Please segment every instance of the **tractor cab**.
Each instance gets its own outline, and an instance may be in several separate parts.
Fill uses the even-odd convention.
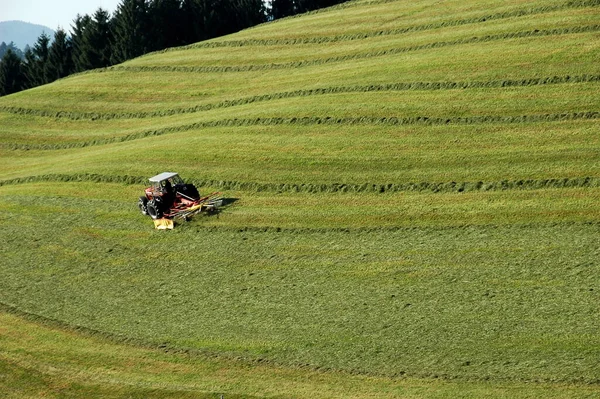
[[[149,193],[151,197],[162,197],[166,195],[171,195],[177,192],[178,190],[181,191],[185,185],[183,179],[176,173],[169,172],[165,172],[148,179],[151,184],[151,186],[146,189],[147,196]]]
[[[210,194],[201,198],[198,190],[193,184],[185,183],[177,173],[168,172],[164,172],[149,178],[150,185],[144,191],[144,196],[139,197],[138,204],[139,209],[143,215],[147,215],[154,219],[156,229],[172,229],[174,225],[173,220],[176,218],[184,220],[188,220],[191,216],[201,212],[209,213],[214,212],[222,205],[223,200],[218,192]]]
[[[149,215],[154,219],[160,218],[164,215],[169,215],[184,208],[196,204],[200,197],[198,190],[193,184],[186,184],[183,180],[177,173],[168,172],[164,172],[149,178],[150,186],[145,189],[145,196],[139,198],[138,204],[140,211],[145,215]]]

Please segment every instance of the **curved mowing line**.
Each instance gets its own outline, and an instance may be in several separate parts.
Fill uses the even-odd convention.
[[[228,358],[224,355],[220,355],[219,353],[200,349],[189,349],[175,348],[168,345],[168,343],[156,343],[119,334],[106,332],[88,327],[72,324],[56,319],[51,318],[19,309],[17,306],[5,303],[0,301],[0,311],[15,315],[24,319],[50,327],[68,331],[73,331],[81,335],[104,339],[117,344],[122,344],[146,349],[159,350],[163,352],[178,353],[182,353],[199,356],[215,358],[217,357]]]
[[[24,310],[15,305],[6,303],[0,301],[0,310],[32,322],[45,326],[65,331],[71,331],[84,336],[105,340],[116,344],[151,350],[157,350],[164,353],[179,354],[203,358],[220,359],[251,365],[257,364],[278,367],[293,367],[300,368],[314,372],[321,372],[325,370],[319,365],[292,361],[288,363],[246,353],[222,352],[205,348],[193,348],[174,345],[169,342],[159,342],[148,339],[129,337],[122,334],[108,332],[70,323]],[[466,375],[458,373],[454,375],[446,374],[433,375],[429,374],[410,373],[400,370],[396,373],[379,373],[356,369],[349,370],[345,369],[328,368],[324,371],[346,374],[393,378],[404,378],[408,377],[433,380],[470,381],[491,381],[532,382],[527,379],[502,377],[498,376],[478,376]],[[600,380],[592,377],[578,378],[574,377],[561,379],[540,377],[535,381],[542,383],[572,383],[594,385],[600,384]],[[575,223],[541,225],[541,227],[571,225]],[[404,228],[405,231],[418,230],[418,228]],[[249,231],[237,229],[243,235]],[[595,223],[580,223],[577,225],[590,225]],[[298,231],[297,233],[311,233],[308,231]],[[526,228],[529,226],[514,226],[518,228]],[[265,233],[272,233],[268,229]],[[257,233],[263,232],[257,229]],[[283,230],[271,230],[281,232]]]
[[[181,114],[194,113],[261,102],[284,99],[319,95],[370,92],[405,91],[426,91],[487,88],[522,87],[562,84],[600,82],[600,75],[582,75],[574,76],[566,75],[540,78],[531,78],[507,80],[444,82],[411,82],[367,85],[345,86],[336,86],[259,95],[183,108],[177,108],[159,111],[128,113],[105,113],[52,111],[40,110],[18,107],[0,107],[0,111],[20,115],[32,115],[41,117],[62,118],[73,120],[98,120],[131,119],[158,117],[163,117]]]
[[[376,184],[371,183],[353,184],[332,183],[328,184],[302,183],[264,183],[231,181],[208,179],[189,179],[189,181],[199,187],[207,187],[237,191],[264,192],[315,193],[383,193],[406,192],[458,193],[465,192],[497,191],[518,190],[531,190],[555,188],[577,188],[600,187],[600,177],[581,177],[577,178],[559,178],[506,180],[491,182],[478,181],[474,182],[419,182]],[[51,174],[26,177],[0,181],[0,186],[41,182],[76,182],[119,183],[133,185],[147,185],[147,177],[123,175],[106,175],[82,173],[83,174]]]
[[[216,48],[233,47],[256,46],[270,46],[316,44],[359,40],[384,36],[389,36],[431,30],[448,27],[452,27],[489,21],[542,14],[559,11],[567,9],[574,9],[600,6],[600,0],[589,0],[585,1],[572,1],[559,5],[522,9],[492,14],[487,14],[471,18],[445,21],[436,23],[412,26],[401,28],[350,34],[330,36],[298,38],[233,40],[210,42],[203,42],[186,46],[169,48],[149,54],[157,54],[185,50],[203,48]]]
[[[5,148],[11,150],[56,150],[86,147],[131,141],[149,137],[200,129],[226,127],[262,126],[295,125],[305,126],[316,125],[382,125],[395,126],[418,125],[464,125],[487,124],[513,124],[551,122],[577,120],[594,120],[600,118],[600,112],[594,111],[574,113],[525,115],[515,116],[498,116],[494,115],[465,117],[428,117],[424,116],[416,117],[316,117],[265,117],[242,119],[230,119],[200,122],[154,130],[149,130],[122,136],[73,143],[51,144],[28,144],[0,143],[0,148]]]
[[[100,73],[106,71],[117,71],[140,72],[154,71],[167,72],[212,73],[243,72],[288,69],[321,65],[332,63],[365,59],[430,49],[447,47],[451,46],[530,37],[537,37],[596,32],[600,30],[600,25],[591,25],[559,29],[543,30],[534,30],[467,38],[450,41],[444,41],[412,46],[362,53],[317,59],[283,63],[226,66],[152,66],[113,66],[105,69],[93,70],[88,73]]]

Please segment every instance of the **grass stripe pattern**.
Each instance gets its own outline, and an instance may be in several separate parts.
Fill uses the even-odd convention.
[[[558,29],[537,29],[533,30],[482,36],[448,41],[433,42],[427,44],[388,49],[379,51],[369,52],[294,62],[247,65],[215,66],[129,66],[121,65],[88,71],[88,73],[100,73],[108,71],[150,72],[148,71],[163,72],[211,73],[243,72],[301,68],[322,65],[333,63],[359,60],[400,54],[424,50],[441,48],[460,45],[491,42],[493,41],[562,35],[588,33],[600,31],[600,25],[589,25]]]
[[[395,29],[381,30],[377,31],[325,37],[313,37],[282,39],[227,40],[202,42],[187,46],[166,49],[152,54],[155,54],[186,49],[233,47],[256,46],[270,46],[316,44],[331,43],[345,41],[361,40],[375,37],[399,35],[404,34],[457,26],[496,20],[534,15],[570,9],[593,7],[600,6],[600,0],[589,0],[587,1],[572,1],[561,5],[529,8],[499,13],[489,14],[471,18],[446,21],[430,24],[422,25],[418,25]]]
[[[506,180],[491,182],[478,181],[474,182],[419,182],[376,184],[372,183],[352,184],[337,183],[333,184],[293,183],[266,183],[231,181],[207,179],[189,179],[190,182],[200,187],[210,187],[225,190],[232,190],[264,192],[319,193],[354,193],[427,192],[436,193],[490,191],[523,190],[532,190],[552,188],[571,188],[600,187],[600,177],[589,177]],[[142,185],[147,184],[147,177],[126,175],[118,176],[82,173],[84,174],[51,174],[25,177],[0,181],[0,186],[38,182],[85,182],[108,183],[120,183],[132,185]]]
[[[509,116],[501,116],[495,115],[463,117],[430,117],[426,116],[416,117],[316,117],[276,117],[270,118],[226,119],[188,124],[130,134],[124,136],[73,143],[45,144],[26,144],[2,143],[0,147],[11,150],[56,150],[94,146],[137,140],[150,137],[176,133],[199,129],[224,127],[295,125],[305,126],[316,125],[377,125],[399,126],[420,125],[426,126],[439,125],[465,125],[488,124],[518,124],[583,120],[595,120],[600,118],[600,111],[586,111],[584,112]]]
[[[194,113],[267,101],[301,97],[332,94],[403,91],[429,91],[467,89],[496,88],[543,86],[550,85],[580,83],[595,83],[600,81],[600,75],[592,74],[572,75],[544,77],[534,77],[519,79],[513,79],[482,81],[434,82],[404,82],[381,84],[346,86],[336,86],[284,92],[252,96],[209,104],[204,104],[191,107],[177,108],[150,112],[124,113],[109,113],[58,111],[52,111],[18,107],[0,106],[0,111],[20,115],[28,115],[53,118],[63,118],[73,120],[84,120],[140,119],[142,118],[163,117],[181,114]]]

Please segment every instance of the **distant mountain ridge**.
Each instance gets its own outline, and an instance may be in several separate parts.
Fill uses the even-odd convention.
[[[21,21],[2,21],[0,24],[0,43],[4,41],[7,45],[12,41],[16,46],[22,50],[24,50],[27,45],[32,46],[40,35],[44,32],[52,38],[55,32],[55,31],[45,26]]]

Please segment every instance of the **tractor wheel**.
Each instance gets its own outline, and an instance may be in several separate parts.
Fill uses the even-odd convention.
[[[140,197],[138,202],[138,206],[142,215],[148,215],[148,211],[147,206],[148,201],[146,197]]]
[[[153,220],[160,219],[162,216],[162,211],[159,203],[158,203],[153,200],[152,200],[147,203],[147,212]]]

